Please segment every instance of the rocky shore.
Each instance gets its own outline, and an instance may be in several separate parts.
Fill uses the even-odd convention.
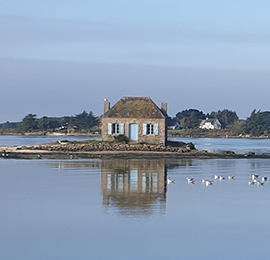
[[[1,154],[1,158],[8,159],[75,159],[98,158],[124,158],[131,159],[142,158],[146,159],[161,158],[198,158],[202,159],[219,158],[270,158],[270,155],[266,154],[258,155],[252,152],[244,154],[236,154],[232,151],[225,151],[221,153],[215,153],[204,151],[198,151],[192,143],[174,142],[169,142],[167,146],[159,145],[139,144],[109,143],[94,141],[85,143],[58,141],[60,142],[46,144],[27,146],[0,147]]]

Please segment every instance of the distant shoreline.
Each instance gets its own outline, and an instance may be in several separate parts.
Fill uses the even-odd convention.
[[[44,134],[40,133],[26,133],[22,134],[18,133],[0,133],[0,136],[32,136],[56,136],[54,137],[60,136],[58,137],[65,136],[82,136],[97,137],[101,137],[101,135],[99,134],[81,133],[71,133],[67,134],[61,133],[48,133]]]
[[[270,137],[268,136],[256,136],[244,135],[240,136],[230,135],[190,135],[181,135],[176,134],[174,135],[168,134],[168,138],[204,138],[223,139],[269,139]],[[16,133],[4,133],[6,134],[1,133],[0,136],[29,136],[27,137],[36,136],[40,136],[57,137],[62,138],[70,136],[77,137],[97,137],[101,138],[101,134],[78,133],[72,133],[68,134],[54,133],[43,134],[31,133],[20,134]]]
[[[205,138],[238,139],[269,139],[270,136],[267,135],[255,136],[245,134],[235,133],[229,130],[224,129],[220,130],[213,130],[191,129],[183,129],[181,130],[168,130],[167,137],[170,138]],[[44,136],[57,137],[62,138],[70,136],[76,137],[96,137],[101,138],[101,134],[97,132],[93,133],[93,132],[84,133],[76,132],[71,132],[67,133],[63,132],[41,132],[43,131],[35,132],[16,133],[14,132],[4,132],[0,131],[0,136],[30,136],[28,137],[35,136]]]

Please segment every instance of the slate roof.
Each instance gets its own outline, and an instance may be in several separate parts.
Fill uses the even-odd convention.
[[[219,119],[213,118],[207,118],[206,120],[202,120],[200,124],[200,126],[202,126],[206,123],[210,123],[210,124],[214,125],[215,121]]]
[[[103,115],[103,117],[108,118],[154,118],[158,119],[165,118],[167,117],[166,113],[161,110],[151,99],[150,97],[123,97],[109,110]]]
[[[211,123],[213,125],[216,119],[214,118],[208,118],[206,119],[201,121],[200,125],[204,125],[206,123]]]

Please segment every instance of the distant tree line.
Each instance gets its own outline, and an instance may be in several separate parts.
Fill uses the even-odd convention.
[[[227,109],[221,110],[216,111],[218,112],[204,113],[196,109],[188,109],[178,112],[174,118],[169,118],[170,124],[178,123],[181,129],[194,129],[199,127],[200,123],[203,119],[210,118],[215,118],[219,120],[221,124],[223,129],[227,129],[236,134],[239,134],[255,136],[270,136],[270,111],[260,111],[253,110],[250,116],[245,120],[240,120],[236,112]]]
[[[243,126],[243,131],[245,134],[249,134],[253,136],[269,135],[270,129],[270,112],[268,111],[261,112],[259,109],[259,111],[253,110],[250,117],[247,118],[244,125]]]
[[[45,132],[50,131],[54,132],[55,131],[66,132],[70,131],[83,132],[90,132],[91,129],[95,127],[99,124],[99,120],[91,111],[88,113],[84,110],[83,112],[74,116],[54,117],[50,117],[44,116],[41,118],[37,118],[37,115],[31,113],[27,115],[23,118],[21,122],[13,123],[7,122],[0,125],[0,129],[5,130],[14,130],[17,132],[25,133],[26,132],[42,131]]]
[[[198,128],[202,120],[207,118],[215,118],[219,120],[221,124],[222,128],[228,128],[226,127],[233,124],[237,121],[239,121],[239,118],[236,112],[226,109],[215,112],[208,113],[206,114],[196,109],[187,109],[177,113],[176,116],[170,121],[173,122],[178,123],[182,129],[191,129]]]
[[[266,136],[270,135],[270,111],[260,111],[253,110],[250,116],[245,120],[240,120],[236,112],[226,109],[208,113],[204,113],[196,109],[187,109],[179,112],[172,118],[168,118],[168,123],[171,125],[178,123],[181,129],[194,129],[199,128],[201,121],[207,118],[217,118],[220,122],[223,129],[227,129],[236,134],[240,134],[256,136],[260,136],[264,135]],[[29,114],[24,117],[21,122],[8,122],[0,124],[0,132],[19,132],[23,133],[28,132],[42,131],[44,132],[53,131],[68,132],[72,131],[84,133],[90,132],[92,128],[97,128],[99,124],[99,118],[94,115],[91,111],[89,113],[84,110],[83,112],[74,116],[52,117],[43,116],[42,118],[37,118],[37,114]]]

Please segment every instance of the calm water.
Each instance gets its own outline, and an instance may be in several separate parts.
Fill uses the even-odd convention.
[[[194,143],[196,148],[199,150],[205,150],[214,152],[231,151],[235,151],[233,152],[240,154],[238,153],[254,152],[257,154],[270,153],[270,139],[242,139],[222,138],[171,138],[168,140],[175,140]]]
[[[270,182],[260,187],[248,185],[251,175],[257,173],[261,176],[270,176],[270,159],[208,160],[83,160],[10,160],[0,159],[0,242],[0,259],[11,260],[47,260],[132,259],[190,259],[194,260],[209,259],[228,260],[269,259],[267,243],[270,239]],[[235,176],[234,180],[214,181],[213,185],[207,187],[200,182],[202,178],[212,179],[216,173],[225,177],[231,174]],[[187,185],[186,177],[195,177],[195,185]],[[166,176],[171,179],[175,179],[175,184],[166,185]]]
[[[100,140],[100,137],[96,137],[76,136],[0,136],[0,146],[17,146],[32,145],[36,145],[44,143],[56,142],[58,140],[80,141],[89,140]]]

